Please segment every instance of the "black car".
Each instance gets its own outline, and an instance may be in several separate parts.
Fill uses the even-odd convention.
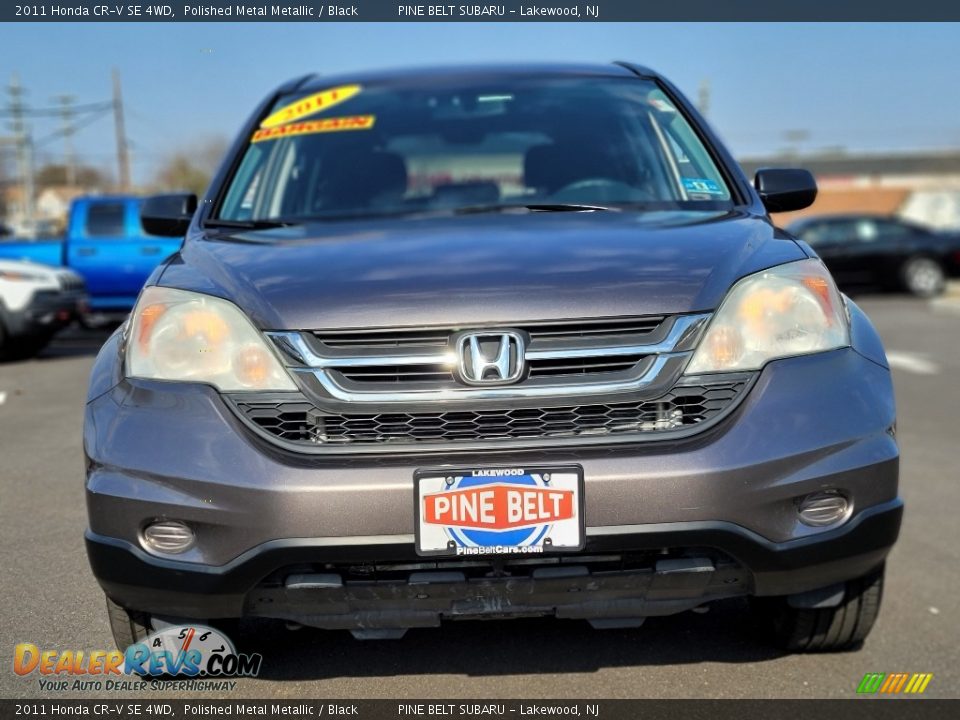
[[[943,292],[948,276],[957,274],[960,269],[960,244],[958,240],[897,217],[850,214],[844,215],[808,217],[797,221],[788,227],[789,231],[812,246],[841,286],[856,284],[872,284],[892,288],[903,288],[920,297],[933,297]]]

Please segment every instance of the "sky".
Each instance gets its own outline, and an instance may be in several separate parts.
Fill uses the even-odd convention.
[[[231,139],[256,103],[281,82],[309,72],[334,73],[391,66],[521,60],[597,61],[630,60],[659,70],[694,99],[704,81],[711,87],[708,119],[738,157],[749,157],[795,147],[804,151],[840,147],[853,151],[960,147],[960,25],[951,24],[517,23],[387,23],[312,23],[38,24],[0,24],[0,86],[16,72],[31,107],[50,107],[54,96],[71,93],[81,105],[110,99],[112,67],[121,72],[135,182],[148,182],[166,153],[199,147],[215,138]],[[114,130],[110,116],[94,120],[74,137],[80,161],[114,171]],[[62,160],[63,141],[56,138],[37,150],[39,162]],[[57,119],[38,118],[31,124],[35,139],[57,131]],[[0,116],[0,136],[10,133],[6,117]],[[0,87],[0,110],[6,106],[5,87]],[[806,139],[798,140],[792,131],[803,131]]]

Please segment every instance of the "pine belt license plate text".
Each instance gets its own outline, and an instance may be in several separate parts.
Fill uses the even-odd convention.
[[[486,555],[531,556],[548,551],[570,551],[583,549],[584,543],[583,498],[583,476],[581,467],[541,467],[477,468],[457,470],[420,470],[415,475],[416,507],[416,549],[419,554],[469,557]]]

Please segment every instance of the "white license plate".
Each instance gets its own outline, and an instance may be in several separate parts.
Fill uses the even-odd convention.
[[[582,550],[584,545],[583,500],[583,472],[578,466],[550,467],[539,466],[508,468],[475,468],[452,470],[422,470],[415,473],[416,511],[416,549],[419,555],[472,556],[492,555],[531,556],[544,552]]]

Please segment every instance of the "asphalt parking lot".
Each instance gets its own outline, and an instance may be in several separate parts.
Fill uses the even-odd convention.
[[[822,697],[851,698],[865,672],[933,672],[928,697],[960,697],[960,538],[957,520],[960,495],[960,298],[933,303],[894,296],[869,296],[858,300],[879,328],[891,356],[899,406],[899,434],[902,450],[902,493],[908,505],[900,541],[889,560],[884,607],[872,635],[860,651],[831,655],[787,656],[770,649],[757,634],[743,601],[718,603],[707,612],[652,619],[637,630],[594,631],[582,622],[550,620],[449,623],[440,629],[410,631],[402,641],[357,642],[345,632],[289,631],[274,623],[246,623],[237,639],[242,649],[265,655],[260,679],[239,681],[234,697],[319,698],[439,698]],[[112,647],[101,593],[87,567],[82,540],[85,518],[82,484],[81,420],[88,373],[102,336],[71,331],[34,360],[0,367],[0,697],[46,696],[34,675],[24,679],[11,672],[14,644],[30,641],[42,648],[92,651]]]

